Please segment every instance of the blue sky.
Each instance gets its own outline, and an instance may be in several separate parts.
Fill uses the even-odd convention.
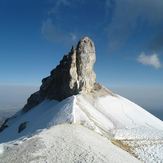
[[[69,51],[74,44],[82,37],[87,35],[93,39],[96,45],[97,59],[95,69],[98,81],[109,87],[127,87],[156,88],[162,91],[163,85],[163,70],[162,66],[163,60],[163,0],[33,0],[0,0],[0,46],[0,85],[40,85],[41,79],[49,74],[50,70],[56,66],[63,55]]]

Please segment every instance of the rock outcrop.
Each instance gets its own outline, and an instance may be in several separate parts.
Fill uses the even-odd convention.
[[[70,96],[75,95],[81,92],[89,93],[90,92],[94,89],[94,87],[96,80],[96,76],[93,70],[93,67],[96,60],[95,48],[94,44],[89,37],[85,37],[79,41],[76,48],[72,48],[68,55],[65,55],[58,66],[54,69],[51,71],[50,76],[47,77],[42,80],[42,84],[39,91],[31,95],[23,109],[25,112],[29,110],[40,103],[45,99],[53,99],[61,101],[62,100]]]

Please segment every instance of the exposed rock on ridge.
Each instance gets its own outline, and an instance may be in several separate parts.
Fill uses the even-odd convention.
[[[47,77],[42,80],[42,84],[39,91],[31,95],[23,109],[23,111],[27,111],[29,110],[40,103],[45,99],[49,99],[62,100],[68,97],[80,93],[78,92],[83,92],[87,93],[91,92],[94,88],[94,87],[96,80],[96,76],[93,70],[93,67],[96,60],[95,47],[93,42],[92,42],[90,38],[86,37],[85,37],[79,41],[76,48],[72,48],[68,55],[65,55],[58,66],[54,69],[51,71],[50,76]]]

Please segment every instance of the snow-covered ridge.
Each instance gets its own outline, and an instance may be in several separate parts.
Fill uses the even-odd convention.
[[[39,90],[30,96],[24,108],[12,117],[5,121],[0,128],[0,163],[7,163],[11,162],[16,163],[42,163],[46,162],[51,163],[56,162],[60,163],[71,162],[69,163],[84,162],[95,162],[99,163],[103,162],[107,163],[118,162],[122,163],[131,162],[140,162],[135,158],[139,158],[141,161],[152,162],[161,162],[163,159],[163,135],[163,122],[149,113],[139,106],[124,98],[111,92],[106,88],[96,82],[96,76],[93,69],[96,57],[94,44],[90,38],[85,37],[79,41],[78,45],[65,55],[58,66],[50,72],[50,75],[42,80],[42,84]]]
[[[28,112],[26,113],[19,112],[7,122],[7,127],[0,135],[0,142],[8,141],[13,140],[17,138],[31,134],[41,129],[48,128],[55,125],[67,123],[74,123],[83,125],[99,133],[104,132],[116,137],[122,137],[126,135],[128,137],[133,138],[134,134],[141,139],[145,137],[145,128],[149,131],[155,130],[156,135],[149,135],[153,138],[157,138],[159,131],[163,131],[163,125],[162,121],[155,117],[151,114],[146,111],[142,108],[128,100],[120,96],[116,95],[110,95],[99,97],[94,97],[90,95],[84,95],[80,94],[80,95],[70,97],[60,102],[53,100],[45,100],[40,104]],[[18,134],[18,129],[20,125],[26,121],[26,128]],[[137,131],[141,131],[141,128],[144,132],[144,133],[140,133]],[[126,131],[123,136],[122,134],[124,130]],[[126,133],[129,132],[129,134]]]
[[[28,139],[24,139],[21,141],[17,141],[11,144],[7,143],[4,146],[4,152],[2,156],[0,153],[0,163],[7,163],[11,162],[16,163],[46,163],[44,162],[51,163],[74,163],[78,162],[85,163],[123,163],[127,162],[138,163],[139,161],[128,153],[119,148],[113,144],[106,138],[80,125],[67,124],[60,125],[54,126],[49,129],[45,129],[41,132]]]
[[[135,138],[140,139],[144,139],[149,137],[149,132],[150,134],[150,138],[154,139],[158,139],[163,138],[162,134],[163,128],[163,122],[139,106],[128,100],[118,95],[109,95],[96,98],[92,98],[92,97],[87,95],[85,96],[77,96],[77,107],[79,107],[95,125],[98,128],[114,137],[118,138],[119,139],[123,137],[124,139],[127,138],[128,140],[130,135],[130,139]]]
[[[96,91],[91,94],[81,94],[67,98],[60,102],[53,100],[45,100],[40,104],[29,111],[25,113],[20,111],[5,124],[9,126],[0,133],[0,143],[7,144],[11,142],[15,143],[15,140],[19,140],[19,142],[24,139],[28,139],[34,135],[43,134],[45,130],[49,130],[54,127],[59,125],[70,124],[75,124],[79,126],[83,126],[105,137],[109,140],[114,141],[118,140],[123,144],[133,148],[133,142],[144,142],[143,140],[153,142],[154,145],[160,143],[155,148],[159,147],[158,153],[154,152],[155,154],[150,153],[152,157],[152,160],[156,160],[155,155],[161,160],[163,156],[159,155],[162,149],[162,142],[163,138],[163,122],[149,113],[139,106],[128,100],[118,95],[104,91],[100,91]],[[140,146],[139,150],[131,150],[141,160],[148,157],[151,159],[149,156],[141,155],[141,151],[147,150],[144,145]],[[20,126],[25,123],[24,127],[19,133]],[[1,153],[5,152],[5,148],[1,148]]]
[[[64,123],[72,123],[73,121],[72,111],[73,105],[73,101],[74,97],[72,96],[60,102],[53,100],[45,100],[40,104],[31,110],[25,113],[21,112],[23,111],[18,112],[15,116],[10,119],[9,120],[6,125],[9,126],[1,133],[0,134],[0,143],[14,140],[21,137],[30,135],[43,129],[48,128],[51,126]],[[19,126],[26,121],[26,128],[20,133],[18,133]]]

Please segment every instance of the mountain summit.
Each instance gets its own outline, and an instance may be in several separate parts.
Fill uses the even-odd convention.
[[[131,163],[146,162],[150,163],[157,162],[163,162],[163,122],[136,104],[125,98],[112,92],[103,86],[96,83],[96,79],[93,67],[96,59],[94,43],[87,37],[83,37],[79,42],[75,48],[72,48],[68,55],[64,56],[60,63],[55,69],[51,71],[50,75],[42,80],[42,84],[39,91],[31,95],[23,109],[10,118],[6,120],[0,128],[0,163],[46,163],[75,163],[79,162],[84,163],[120,163],[133,162]]]
[[[95,47],[93,42],[89,37],[85,37],[80,40],[75,48],[72,47],[72,48],[68,55],[65,55],[58,66],[56,68],[51,71],[50,76],[47,77],[42,80],[42,84],[39,91],[31,95],[31,97],[29,98],[27,103],[23,109],[24,111],[28,111],[29,110],[33,107],[37,105],[47,98],[47,99],[62,100],[70,96],[78,94],[79,92],[83,92],[88,93],[92,91],[94,89],[96,80],[96,76],[93,70],[94,62],[95,64],[96,58]]]

